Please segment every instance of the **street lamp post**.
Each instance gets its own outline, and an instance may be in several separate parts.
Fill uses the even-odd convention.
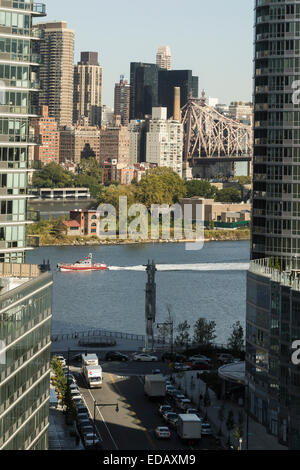
[[[98,407],[115,406],[115,410],[118,414],[119,410],[119,406],[118,403],[114,404],[97,403],[94,399],[94,407],[93,422],[94,426],[93,437],[93,445],[95,444],[95,440],[96,426],[96,408]]]

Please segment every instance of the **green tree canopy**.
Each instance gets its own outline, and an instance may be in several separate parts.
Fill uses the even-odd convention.
[[[32,185],[39,188],[56,188],[73,187],[74,185],[73,177],[72,173],[63,169],[59,164],[53,162],[44,166],[41,170],[34,172],[33,176]]]
[[[202,180],[192,180],[186,182],[186,197],[197,197],[195,196],[202,197],[208,199],[214,199],[216,195],[217,191],[217,188],[211,185],[208,181]]]
[[[228,348],[232,350],[234,352],[238,354],[242,352],[244,344],[244,331],[242,326],[240,322],[238,321],[232,325],[232,331],[227,343]]]
[[[145,205],[149,210],[152,204],[166,204],[171,205],[186,195],[186,189],[184,180],[169,168],[164,167],[160,167],[148,171],[147,173],[135,187],[135,196],[137,201]]]
[[[218,191],[216,195],[215,200],[216,202],[235,203],[240,203],[242,199],[241,196],[241,192],[238,190],[234,188],[225,188],[223,189]]]
[[[209,321],[204,318],[199,318],[199,320],[195,323],[194,330],[194,341],[197,343],[208,345],[212,343],[215,339],[216,337],[215,332],[216,326],[216,322],[214,321]]]

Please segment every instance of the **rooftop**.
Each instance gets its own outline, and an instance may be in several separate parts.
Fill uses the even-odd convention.
[[[39,267],[36,265],[25,264],[9,263],[0,263],[0,296],[1,296],[14,289],[29,281],[34,278],[37,278],[41,273]]]
[[[250,265],[249,272],[263,276],[268,278],[273,281],[277,282],[285,286],[290,287],[294,290],[300,291],[300,271],[295,270],[291,269],[287,269],[284,271],[280,271],[271,266],[270,259],[268,258],[263,259],[251,260]]]

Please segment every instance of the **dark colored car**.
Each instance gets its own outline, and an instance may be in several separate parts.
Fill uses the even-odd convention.
[[[182,362],[183,362],[186,360],[185,356],[181,354],[175,353],[173,353],[167,352],[162,355],[162,361]]]
[[[111,351],[106,354],[105,359],[107,361],[124,361],[122,362],[128,361],[128,356],[119,352]]]

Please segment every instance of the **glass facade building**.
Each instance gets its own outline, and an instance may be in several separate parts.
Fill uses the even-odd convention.
[[[52,275],[48,273],[41,274],[36,266],[21,264],[10,264],[1,277],[0,286],[0,427],[0,450],[46,450],[48,446],[50,358],[52,306]]]
[[[300,338],[300,283],[299,279],[300,257],[300,211],[300,194],[298,190],[300,186],[300,106],[293,96],[295,84],[300,78],[300,0],[255,0],[254,117],[253,207],[251,251],[252,260],[247,279],[246,358],[246,375],[248,395],[248,408],[252,416],[265,427],[268,432],[278,437],[279,442],[293,449],[300,449],[300,370],[292,361],[292,342]]]
[[[37,143],[30,131],[30,118],[38,116],[39,69],[41,61],[37,52],[42,33],[32,29],[32,18],[45,16],[45,4],[36,4],[31,0],[0,0],[0,250],[0,450],[46,450],[48,446],[50,359],[52,304],[52,276],[48,273],[41,273],[37,266],[25,264],[25,254],[28,249],[26,241],[26,227],[31,221],[33,214],[27,210],[28,192],[27,186],[28,174],[30,170],[28,161],[30,148]]]
[[[30,221],[30,216],[27,210],[27,203],[28,155],[30,146],[35,145],[34,138],[29,131],[29,119],[38,115],[39,68],[40,64],[39,56],[35,53],[40,36],[32,30],[32,17],[45,16],[45,5],[32,3],[32,0],[0,0],[0,262],[24,262],[26,249],[26,226]]]
[[[161,107],[167,107],[168,111],[168,118],[172,117],[174,112],[174,87],[180,87],[181,107],[185,106],[191,94],[194,98],[198,98],[198,77],[193,76],[191,70],[174,70],[170,71],[164,70],[159,70],[159,93],[158,100]]]

